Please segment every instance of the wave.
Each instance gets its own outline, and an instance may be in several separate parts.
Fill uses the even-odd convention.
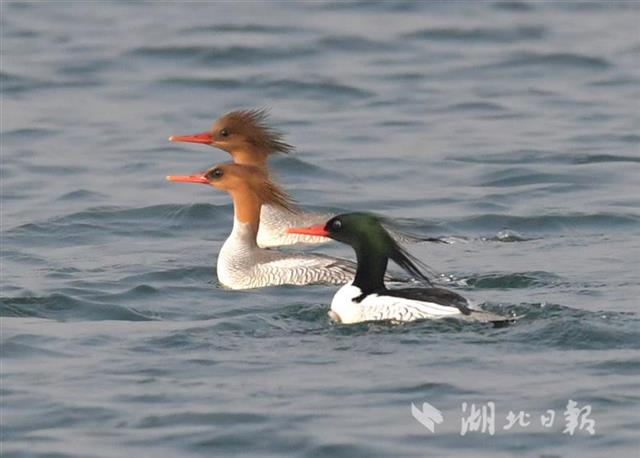
[[[529,67],[566,68],[578,69],[583,70],[587,69],[594,70],[605,70],[610,68],[614,65],[606,59],[601,57],[597,57],[574,53],[542,53],[524,51],[513,54],[510,58],[492,64],[487,68],[518,68]]]
[[[135,208],[124,208],[116,206],[96,207],[38,222],[22,224],[4,231],[5,240],[25,246],[75,246],[83,244],[92,244],[108,240],[117,240],[122,237],[140,237],[167,238],[183,232],[210,231],[212,221],[231,221],[233,213],[230,204],[219,206],[201,203],[187,205],[167,204]]]
[[[640,158],[635,156],[616,154],[590,153],[578,153],[564,152],[561,154],[555,151],[545,150],[517,150],[497,153],[485,153],[481,155],[457,155],[448,157],[447,160],[469,163],[486,164],[581,164],[616,162],[623,162],[640,163]],[[632,135],[613,136],[615,135],[606,136],[612,141],[635,143],[640,142],[640,136],[631,134]],[[598,135],[598,140],[602,137]]]
[[[245,23],[243,24],[222,24],[202,26],[194,26],[181,29],[180,33],[185,35],[194,34],[224,33],[227,32],[236,33],[234,32],[256,33],[270,35],[288,35],[294,33],[303,33],[308,32],[308,29],[278,24],[279,25],[272,25],[253,23]]]
[[[538,26],[519,26],[510,28],[475,28],[469,29],[449,27],[420,29],[404,35],[405,38],[412,39],[418,39],[432,41],[439,41],[470,42],[471,44],[481,42],[504,43],[510,43],[518,41],[525,41],[541,39],[545,36],[546,32],[545,28]]]
[[[103,82],[96,78],[92,79],[84,75],[76,78],[59,80],[47,79],[43,79],[23,76],[6,72],[0,72],[0,77],[3,83],[3,94],[19,94],[31,91],[51,89],[71,89],[88,88],[100,86]]]
[[[527,12],[532,11],[535,9],[533,4],[521,1],[509,0],[503,0],[492,3],[492,8],[499,10],[504,10],[512,12]]]
[[[290,60],[310,56],[317,52],[312,48],[306,47],[293,48],[285,47],[264,47],[238,46],[221,47],[197,45],[166,45],[164,46],[142,46],[127,51],[123,57],[127,59],[134,58],[142,58],[165,59],[175,61],[176,59],[195,60],[202,64],[209,65],[224,63],[226,65],[265,62],[271,62],[275,60]]]
[[[335,52],[370,52],[389,51],[397,48],[398,47],[387,41],[381,41],[354,35],[343,35],[320,38],[317,42],[317,46],[328,51]]]
[[[61,226],[86,225],[98,228],[100,224],[110,222],[145,223],[158,220],[169,222],[176,220],[209,221],[223,213],[226,214],[230,205],[217,205],[201,203],[183,205],[179,204],[164,204],[132,208],[125,208],[118,206],[93,207],[85,210],[58,217],[39,223],[31,223],[23,224],[7,231],[10,234],[33,234],[46,233],[53,229]]]
[[[554,273],[542,271],[535,271],[531,272],[495,273],[490,273],[466,277],[461,281],[464,285],[472,287],[476,289],[517,289],[543,287],[547,288],[557,286],[560,284],[566,284],[566,281],[562,279]]]
[[[538,346],[557,348],[565,350],[570,349],[640,349],[640,333],[638,325],[640,321],[636,314],[601,311],[596,312],[576,309],[555,304],[532,304],[527,306],[521,305],[514,311],[520,315],[524,315],[519,326],[514,326],[508,337],[509,341],[523,343],[530,346],[533,341]]]
[[[115,304],[87,300],[60,293],[54,293],[49,295],[37,296],[4,297],[0,306],[0,316],[7,317],[31,317],[46,318],[58,320],[108,320],[141,321],[151,320],[153,318],[131,308]]]
[[[77,200],[87,202],[87,201],[106,200],[107,196],[104,194],[84,189],[78,189],[64,194],[57,198],[57,200],[62,201],[73,201]]]
[[[369,98],[375,95],[373,92],[362,88],[338,82],[331,79],[315,80],[269,79],[262,77],[258,77],[243,79],[236,79],[201,77],[167,77],[151,83],[175,87],[184,87],[188,88],[195,87],[214,89],[245,90],[252,89],[274,97],[292,97],[297,96],[315,99],[342,99],[346,98],[359,99]]]
[[[38,127],[29,127],[25,128],[20,128],[7,131],[2,133],[3,137],[3,140],[31,140],[45,138],[52,136],[58,133],[56,130]]]
[[[457,230],[468,230],[494,232],[500,232],[506,228],[519,232],[531,232],[564,231],[570,228],[574,230],[583,229],[596,229],[608,231],[615,229],[623,229],[640,225],[640,216],[635,214],[597,213],[590,214],[580,213],[575,214],[518,216],[495,214],[489,214],[460,218],[456,220],[446,222],[447,227]]]

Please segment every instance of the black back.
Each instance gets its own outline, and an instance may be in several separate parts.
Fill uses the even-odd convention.
[[[445,306],[454,307],[458,309],[463,315],[470,315],[471,311],[468,307],[468,302],[464,297],[452,291],[442,288],[433,287],[429,288],[422,288],[416,287],[414,288],[388,289],[381,289],[373,292],[370,294],[376,294],[433,303]],[[357,298],[359,302],[364,299],[366,295]]]

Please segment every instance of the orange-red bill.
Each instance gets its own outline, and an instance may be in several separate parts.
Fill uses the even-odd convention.
[[[183,182],[194,183],[209,184],[208,179],[202,174],[197,175],[181,176],[174,176],[170,175],[166,176],[166,180],[176,182]]]
[[[170,136],[168,141],[177,142],[189,142],[196,143],[209,144],[212,142],[212,138],[211,133],[207,132],[198,133],[198,134],[179,136]]]
[[[287,233],[296,234],[310,235],[315,236],[322,236],[327,237],[329,236],[329,232],[325,230],[325,225],[323,224],[316,225],[307,227],[303,227],[287,228]]]

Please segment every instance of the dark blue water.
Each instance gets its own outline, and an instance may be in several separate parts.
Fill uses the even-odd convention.
[[[396,2],[230,3],[2,2],[2,348],[2,456],[17,457],[404,456],[542,456],[565,457],[638,456],[640,421],[640,279],[640,5],[636,2]],[[414,253],[443,275],[442,281],[493,312],[523,315],[518,325],[503,329],[445,321],[396,326],[380,324],[333,326],[325,316],[335,287],[281,287],[243,292],[221,290],[215,283],[215,256],[233,223],[229,197],[210,188],[165,183],[164,175],[194,172],[228,159],[226,154],[204,146],[168,143],[168,135],[203,131],[215,117],[234,108],[271,106],[273,122],[298,149],[295,155],[271,161],[278,178],[304,206],[313,209],[374,211],[395,219],[409,232],[450,237],[454,244],[412,246]],[[463,403],[483,406],[495,402],[495,434],[473,430],[462,436]],[[596,432],[563,433],[568,400],[590,408]],[[411,402],[420,407],[425,401],[442,411],[445,420],[431,433],[411,416]],[[504,429],[509,411],[527,413],[529,425]],[[334,245],[317,250],[352,257],[348,247]],[[538,418],[551,408],[556,421],[546,429]]]

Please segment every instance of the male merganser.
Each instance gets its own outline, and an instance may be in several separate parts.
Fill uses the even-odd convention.
[[[221,248],[217,262],[217,273],[220,283],[231,289],[245,289],[286,284],[301,285],[322,283],[327,284],[343,284],[353,279],[357,265],[350,261],[318,254],[303,254],[282,252],[260,248],[255,240],[261,224],[261,206],[267,204],[276,209],[291,211],[295,208],[287,195],[267,177],[263,170],[254,166],[225,163],[212,167],[204,172],[188,176],[166,176],[167,180],[171,181],[207,184],[230,194],[234,207],[234,223],[232,232]]]
[[[269,174],[267,162],[268,156],[279,153],[287,154],[293,151],[293,147],[284,141],[282,133],[268,125],[268,109],[253,109],[233,111],[224,115],[214,122],[209,130],[198,134],[168,137],[171,142],[189,142],[209,145],[228,152],[236,164],[249,165],[260,168],[265,174]],[[284,230],[289,227],[318,224],[326,221],[332,214],[304,212],[293,206],[284,207],[267,203],[262,206],[257,241],[259,247],[274,247],[299,243],[316,244],[328,242],[328,238],[288,233]],[[392,230],[391,234],[397,240],[404,242],[414,242],[423,241],[447,243],[437,238],[420,238]]]
[[[224,115],[214,122],[209,130],[198,134],[168,137],[171,142],[188,142],[206,144],[228,152],[236,164],[248,165],[260,168],[264,173],[268,174],[267,158],[270,154],[289,154],[294,148],[283,140],[283,134],[267,125],[268,109],[254,109],[233,111]],[[257,241],[259,247],[273,247],[300,243],[315,244],[328,242],[326,238],[285,233],[285,228],[292,226],[300,226],[316,224],[327,220],[332,215],[304,212],[293,206],[284,207],[267,203],[262,206]]]
[[[332,301],[330,315],[336,321],[347,324],[368,321],[384,321],[407,322],[422,319],[434,319],[448,317],[492,323],[498,326],[514,320],[488,312],[470,309],[467,300],[456,292],[433,286],[417,265],[419,261],[406,252],[390,235],[375,216],[364,213],[348,213],[333,217],[327,223],[304,228],[289,228],[287,232],[327,237],[351,245],[355,251],[357,260],[357,268],[354,280],[343,286],[335,295]],[[430,287],[394,289],[386,289],[384,278],[389,258],[413,276],[427,282]]]

